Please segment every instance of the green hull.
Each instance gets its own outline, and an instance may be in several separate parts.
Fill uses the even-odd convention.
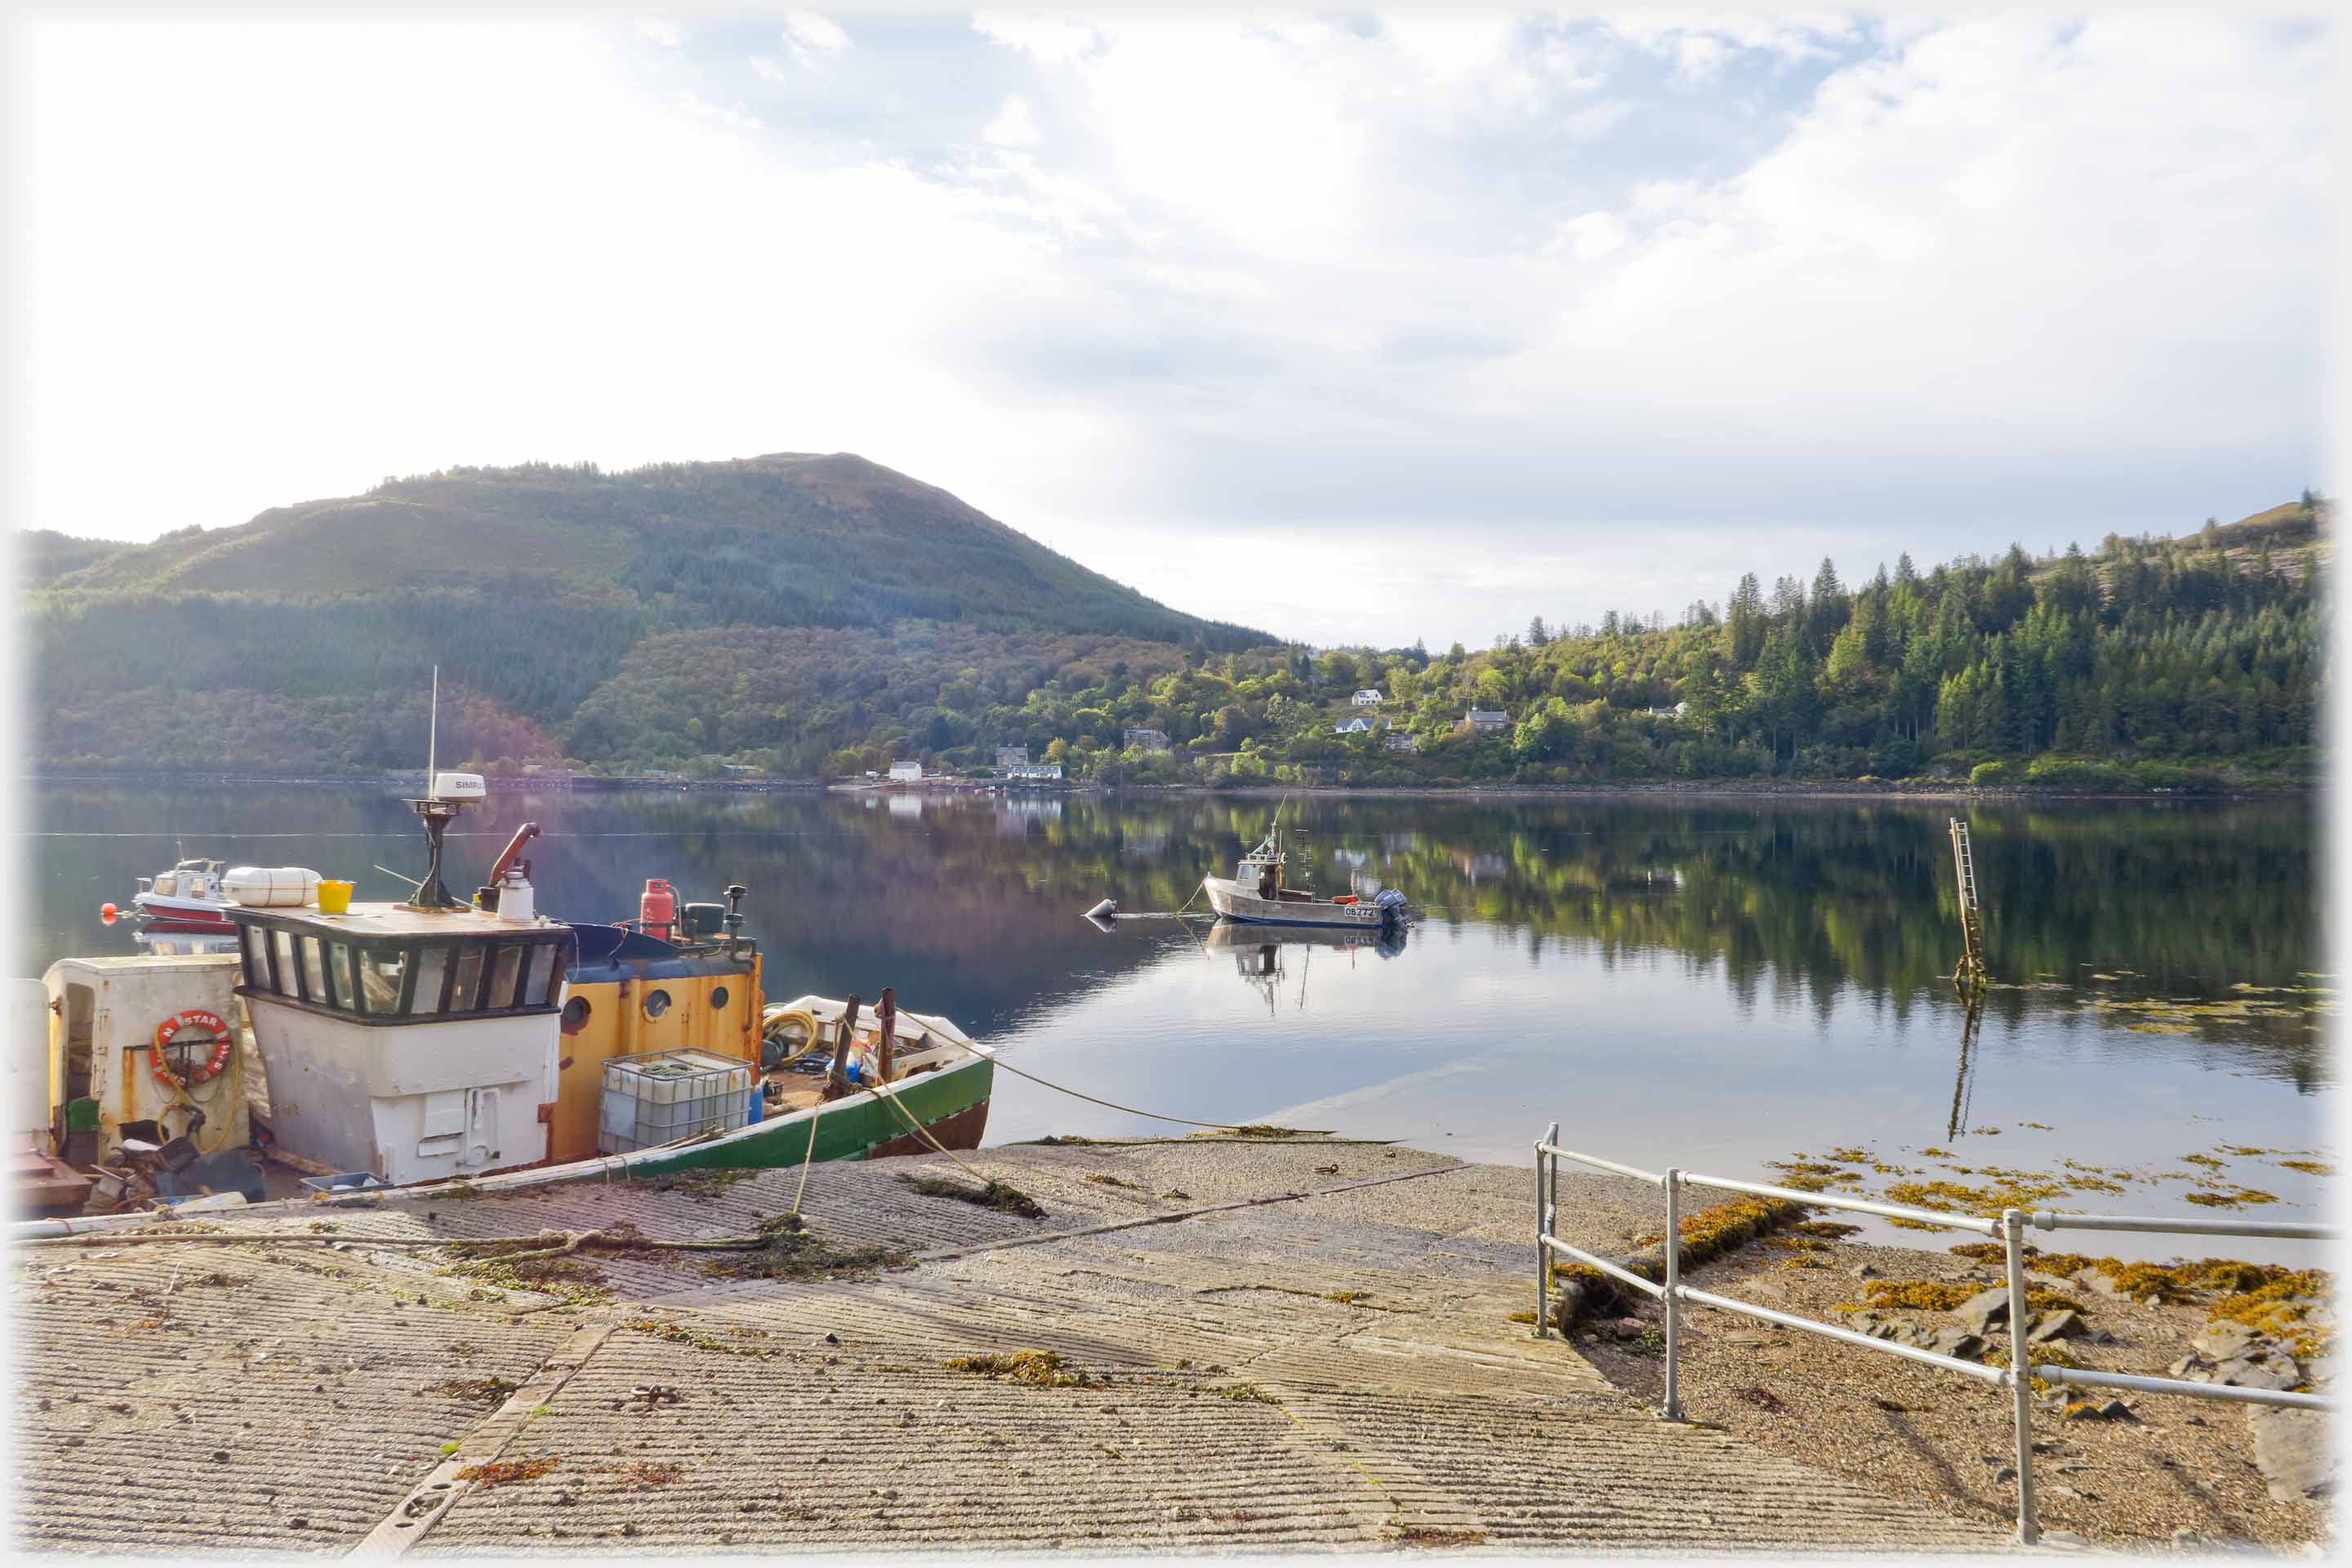
[[[792,1168],[810,1158],[810,1123],[816,1122],[814,1161],[831,1161],[929,1152],[930,1144],[908,1130],[908,1120],[919,1123],[936,1143],[950,1149],[974,1150],[981,1142],[992,1089],[993,1060],[985,1053],[953,1066],[899,1081],[893,1095],[906,1112],[904,1119],[870,1090],[689,1145],[603,1156],[562,1165],[530,1167],[479,1177],[395,1189],[348,1194],[324,1202],[331,1205],[374,1205],[387,1198],[461,1190],[480,1193],[504,1193],[558,1184],[702,1169]],[[16,1237],[71,1234],[153,1224],[154,1215],[137,1214],[35,1221],[9,1227]],[[249,1214],[319,1213],[320,1200],[255,1205]]]
[[[909,1130],[908,1121],[919,1122],[936,1142],[952,1150],[978,1147],[992,1090],[993,1060],[982,1054],[950,1068],[916,1075],[895,1085],[893,1096],[904,1116],[870,1090],[693,1144],[602,1156],[561,1166],[533,1168],[474,1179],[473,1185],[482,1191],[502,1191],[562,1182],[704,1169],[752,1169],[794,1167],[810,1159],[811,1122],[815,1124],[814,1161],[820,1162],[927,1152],[930,1145]]]

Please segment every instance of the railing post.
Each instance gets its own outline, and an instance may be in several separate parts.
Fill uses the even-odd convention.
[[[2009,1298],[2010,1371],[2013,1399],[2018,1500],[2018,1542],[2023,1545],[2032,1545],[2040,1539],[2032,1470],[2032,1384],[2022,1240],[2024,1215],[2011,1207],[2002,1214]]]
[[[1549,1255],[1545,1244],[1551,1229],[1551,1216],[1547,1209],[1546,1170],[1552,1157],[1546,1152],[1547,1146],[1556,1143],[1559,1124],[1553,1122],[1534,1147],[1535,1252],[1537,1295],[1535,1338],[1548,1338],[1549,1318]]]
[[[1558,1124],[1553,1122],[1548,1131],[1548,1142],[1551,1151],[1545,1155],[1546,1187],[1544,1215],[1546,1233],[1557,1237],[1557,1218],[1559,1207],[1559,1156],[1557,1151],[1559,1137]],[[1547,1258],[1547,1278],[1550,1267]]]
[[[1678,1395],[1680,1206],[1680,1169],[1669,1168],[1662,1177],[1665,1198],[1664,1284],[1664,1375],[1663,1416],[1669,1420],[1681,1420],[1682,1411]]]

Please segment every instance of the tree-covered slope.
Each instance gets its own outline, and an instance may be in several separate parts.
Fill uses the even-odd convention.
[[[51,530],[20,530],[15,536],[16,563],[18,582],[25,586],[37,586],[79,571],[107,555],[126,547],[115,542],[78,538]]]
[[[885,626],[905,617],[960,622],[988,629],[1094,632],[1231,648],[1267,641],[1261,634],[1179,613],[1062,556],[940,489],[856,457],[781,454],[727,462],[660,464],[609,475],[591,466],[463,468],[384,482],[364,496],[274,509],[236,528],[184,531],[102,555],[50,584],[60,602],[196,594],[296,604],[383,596],[533,597],[633,608],[664,626]]]
[[[1012,642],[982,660],[1027,658],[1021,639],[1087,637],[1209,651],[1264,644],[1265,635],[1182,614],[1085,568],[938,489],[854,456],[777,455],[728,462],[659,465],[608,475],[592,466],[465,468],[384,482],[367,495],[277,508],[235,528],[183,530],[147,544],[110,549],[56,535],[37,536],[25,613],[42,723],[38,754],[52,765],[141,767],[181,751],[196,715],[234,721],[249,742],[224,761],[265,767],[387,766],[382,726],[350,722],[351,704],[383,711],[423,687],[429,668],[546,738],[541,749],[561,757],[576,710],[644,649],[657,667],[678,635],[730,628],[804,629],[783,640],[802,667],[825,664],[827,647],[859,650],[899,623],[917,619]],[[816,740],[826,727],[770,711],[764,733]],[[632,714],[628,733],[665,731],[658,714]],[[827,732],[819,752],[867,736]]]
[[[2301,500],[2177,538],[2108,535],[2094,552],[1969,557],[1918,571],[1908,555],[1850,585],[1831,560],[1766,586],[1750,572],[1720,605],[1695,601],[1673,625],[1659,614],[1611,612],[1596,626],[1548,629],[1540,620],[1482,650],[1334,650],[1276,673],[1253,668],[1229,692],[1152,690],[1141,699],[1176,710],[1214,709],[1199,751],[1239,753],[1206,770],[1290,781],[1307,764],[1361,784],[1477,778],[1557,784],[1633,779],[1938,777],[2080,786],[2203,787],[2228,767],[2241,774],[2303,779],[2314,773],[2324,680],[2332,503],[2308,493]],[[1345,693],[1361,685],[1384,690],[1379,717],[1411,736],[1412,752],[1390,752],[1386,734],[1336,735]],[[1506,713],[1502,727],[1481,731],[1463,722],[1470,706]],[[1214,668],[1183,678],[1200,689]]]

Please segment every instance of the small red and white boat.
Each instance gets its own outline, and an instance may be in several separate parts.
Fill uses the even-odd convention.
[[[224,887],[223,861],[183,858],[170,871],[139,879],[138,890],[131,901],[131,912],[155,926],[176,930],[231,932],[235,929],[226,911],[231,904]]]

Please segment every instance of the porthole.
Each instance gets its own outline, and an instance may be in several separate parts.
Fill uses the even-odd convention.
[[[730,999],[730,992],[724,984],[714,987],[710,996],[710,1005],[714,1010],[723,1010],[727,1005]]]
[[[591,1012],[590,1005],[585,997],[576,995],[565,1001],[560,1016],[562,1032],[565,1035],[576,1035],[583,1029]]]
[[[672,999],[667,990],[656,989],[646,994],[644,1004],[644,1010],[648,1018],[657,1018],[665,1015],[670,1008]]]

